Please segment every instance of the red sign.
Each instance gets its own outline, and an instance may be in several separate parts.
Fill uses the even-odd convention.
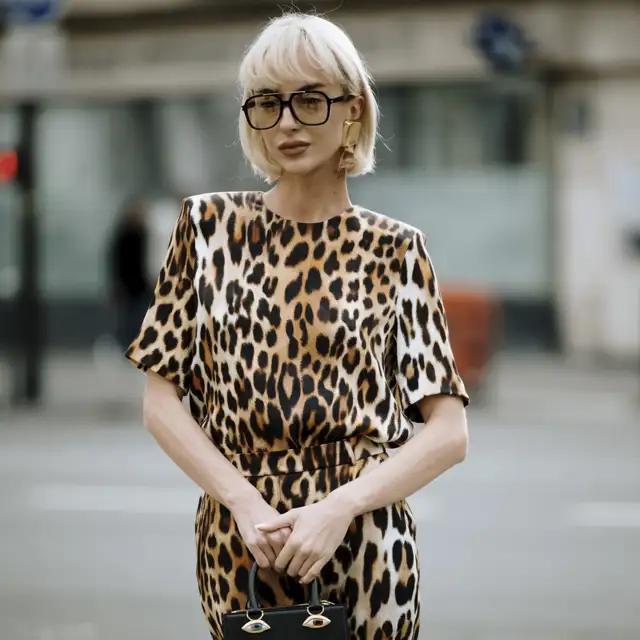
[[[14,150],[6,150],[4,151],[0,150],[0,184],[14,181],[17,177],[18,173],[18,153]]]

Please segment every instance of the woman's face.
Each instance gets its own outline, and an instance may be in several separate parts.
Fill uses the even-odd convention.
[[[295,118],[290,106],[284,106],[281,118],[275,126],[260,132],[262,136],[270,159],[282,169],[283,174],[304,175],[315,172],[328,165],[335,170],[340,156],[343,125],[345,120],[358,120],[362,114],[364,99],[358,96],[344,101],[327,104],[320,92],[324,94],[330,99],[347,95],[340,83],[329,83],[305,79],[298,82],[288,82],[276,87],[266,87],[258,94],[274,94],[285,101],[293,98],[293,110],[302,122]],[[280,107],[278,100],[272,96],[265,95],[254,102],[252,117],[255,121],[262,117],[265,123],[276,117]],[[325,119],[327,108],[329,113],[327,121],[322,124],[310,126]]]

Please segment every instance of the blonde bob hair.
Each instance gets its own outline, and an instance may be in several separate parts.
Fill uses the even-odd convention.
[[[354,166],[346,175],[355,176],[372,172],[375,165],[375,145],[378,131],[379,108],[372,89],[372,79],[361,56],[348,36],[340,27],[326,19],[316,15],[292,13],[271,20],[248,49],[239,69],[239,80],[242,102],[266,85],[271,84],[276,87],[284,81],[298,81],[305,78],[304,66],[310,64],[329,82],[340,83],[348,94],[364,97],[364,108],[360,121],[362,126],[359,140],[355,149]],[[281,168],[269,158],[260,132],[252,129],[240,111],[239,132],[242,149],[255,174],[263,178],[269,183],[279,179]]]

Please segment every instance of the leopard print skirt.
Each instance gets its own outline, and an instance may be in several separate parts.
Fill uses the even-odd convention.
[[[346,605],[349,618],[350,640],[417,640],[420,622],[419,568],[415,521],[408,505],[402,502],[356,517],[331,561],[323,569],[319,580],[322,599]],[[314,503],[326,497],[331,491],[381,463],[388,455],[383,447],[366,438],[344,440],[298,450],[252,453],[226,453],[230,460],[261,493],[267,502],[280,512]],[[247,603],[248,577],[253,559],[244,544],[229,510],[208,495],[203,495],[199,504],[196,519],[197,579],[203,609],[213,640],[222,640],[222,617],[226,612],[245,608]],[[257,583],[259,601],[266,607],[291,605],[307,602],[306,588],[287,576],[271,571],[260,571]]]

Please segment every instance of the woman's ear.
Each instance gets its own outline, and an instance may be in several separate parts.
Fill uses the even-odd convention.
[[[365,101],[365,97],[360,95],[354,98],[351,103],[350,108],[350,119],[354,121],[360,120],[364,111]]]

